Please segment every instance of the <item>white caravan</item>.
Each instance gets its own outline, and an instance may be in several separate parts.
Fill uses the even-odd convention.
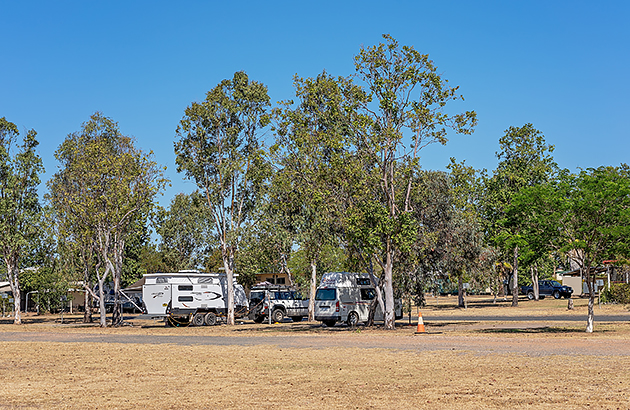
[[[370,280],[369,275],[365,273],[331,272],[323,275],[315,297],[315,320],[323,322],[327,326],[333,326],[338,322],[344,322],[351,326],[367,321],[371,302],[376,298],[376,291]],[[402,318],[402,302],[398,298],[395,302],[395,319]],[[378,305],[375,312],[375,320],[383,320],[383,313]]]
[[[190,324],[196,326],[216,324],[217,317],[225,317],[227,313],[227,278],[225,273],[201,273],[197,271],[181,271],[176,273],[157,273],[144,275],[143,296],[143,303],[146,315],[152,318],[164,318],[167,325]],[[247,314],[248,302],[246,294],[242,286],[234,281],[234,300],[236,317],[242,317]]]

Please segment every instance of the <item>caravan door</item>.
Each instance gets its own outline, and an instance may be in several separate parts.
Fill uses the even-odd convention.
[[[166,315],[167,308],[171,301],[171,285],[167,283],[157,283],[155,284],[147,284],[143,285],[143,305],[144,303],[148,315]]]

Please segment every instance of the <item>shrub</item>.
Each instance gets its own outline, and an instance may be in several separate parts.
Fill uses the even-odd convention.
[[[613,284],[609,290],[602,292],[601,298],[602,302],[607,303],[611,303],[630,304],[630,284],[620,283],[622,284]]]

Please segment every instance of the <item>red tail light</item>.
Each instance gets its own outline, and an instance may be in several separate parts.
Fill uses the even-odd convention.
[[[340,305],[338,300],[336,303],[336,312],[339,312],[340,310]]]

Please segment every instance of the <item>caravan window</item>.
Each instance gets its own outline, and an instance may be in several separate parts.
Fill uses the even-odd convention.
[[[362,289],[360,290],[361,294],[361,299],[364,300],[373,300],[376,296],[376,294],[375,289],[371,288],[367,288],[369,289]]]
[[[335,300],[336,296],[335,293],[336,293],[335,289],[318,289],[316,293],[315,300]]]
[[[368,278],[358,278],[357,281],[357,285],[360,286],[367,286],[371,285],[370,279]]]
[[[193,297],[191,296],[179,296],[178,299],[179,302],[191,302],[193,301]]]
[[[191,285],[179,285],[178,288],[179,291],[191,291],[193,290],[193,286]]]

